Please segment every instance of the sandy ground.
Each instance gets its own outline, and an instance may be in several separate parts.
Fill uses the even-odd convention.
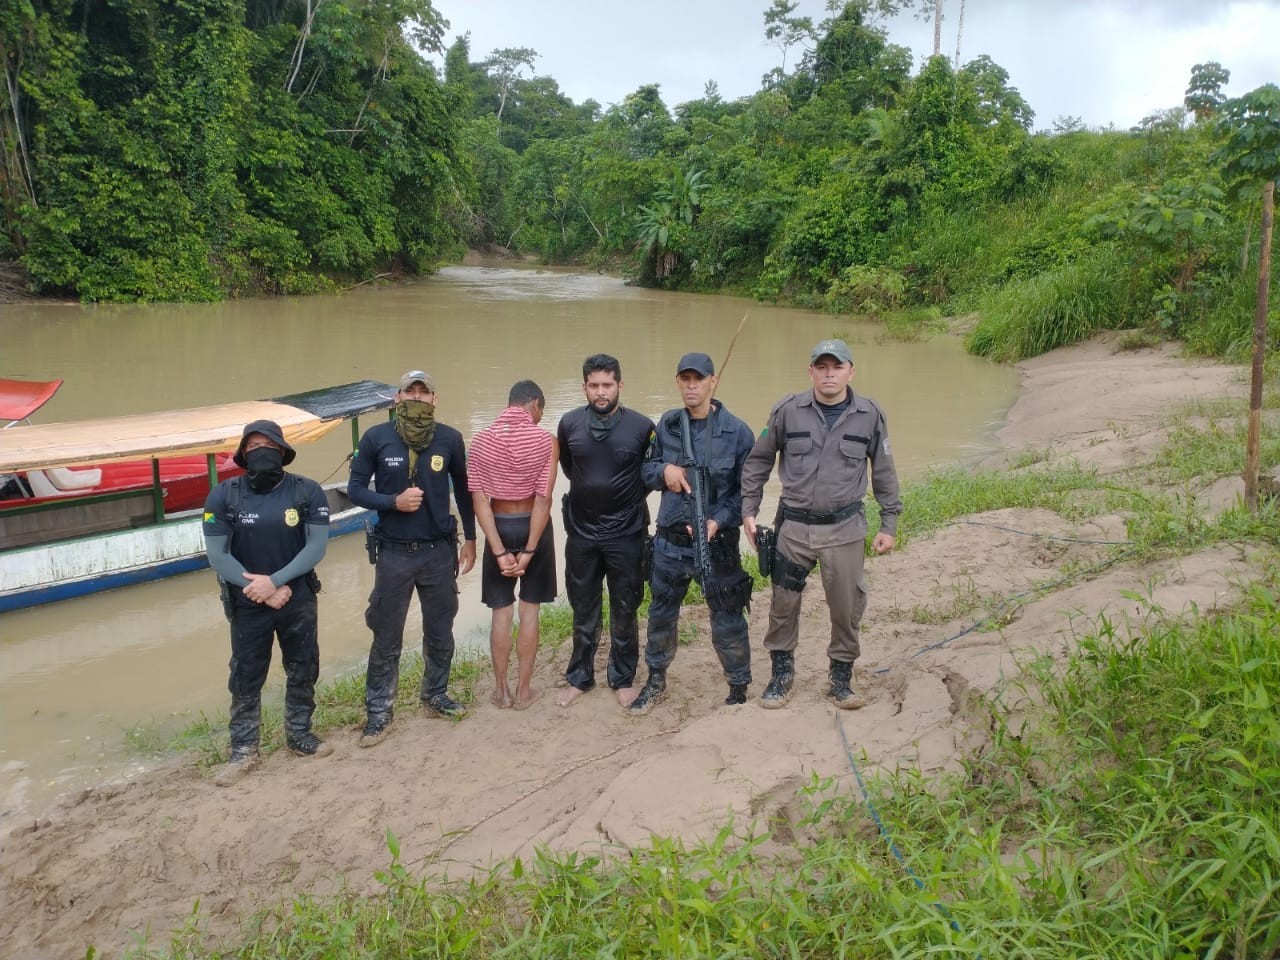
[[[235,936],[238,918],[299,892],[375,891],[374,873],[388,864],[387,830],[395,832],[408,867],[456,876],[499,859],[528,855],[537,847],[607,853],[646,843],[651,834],[707,838],[725,822],[773,824],[775,842],[788,841],[798,793],[816,775],[856,790],[833,708],[821,698],[825,678],[826,610],[815,582],[806,593],[796,692],[786,710],[766,712],[755,700],[768,678],[768,659],[760,647],[769,598],[758,594],[751,612],[756,677],[747,706],[723,708],[724,685],[710,645],[705,609],[685,612],[697,635],[680,650],[670,674],[670,697],[645,719],[623,715],[609,691],[598,690],[564,710],[548,695],[527,711],[498,710],[482,688],[473,717],[460,723],[401,716],[389,740],[372,750],[357,749],[355,729],[332,734],[333,757],[301,760],[280,751],[235,788],[216,789],[206,773],[186,762],[132,784],[89,790],[0,839],[0,941],[6,958],[81,956],[91,942],[111,957],[148,929],[152,945],[190,915],[197,900],[210,931]],[[863,711],[839,714],[859,762],[942,771],[988,734],[982,697],[1020,698],[1019,665],[1038,653],[1063,656],[1104,610],[1114,620],[1148,615],[1143,606],[1121,596],[1131,590],[1170,611],[1214,608],[1251,576],[1248,556],[1227,546],[1148,566],[1117,565],[1025,600],[1002,630],[958,634],[984,616],[989,601],[1046,584],[1104,557],[1105,545],[1022,536],[1010,529],[1087,540],[1124,540],[1124,518],[1111,515],[1074,527],[1050,511],[1006,510],[975,516],[868,564],[872,594],[855,681],[872,701]],[[1180,360],[1171,346],[1120,354],[1101,340],[1021,364],[1023,390],[1000,436],[1010,453],[1034,449],[1114,470],[1145,460],[1162,439],[1161,417],[1185,397],[1245,396],[1240,370]],[[537,667],[541,686],[551,689],[568,653],[567,645]],[[1203,492],[1220,505],[1242,489],[1236,480]]]

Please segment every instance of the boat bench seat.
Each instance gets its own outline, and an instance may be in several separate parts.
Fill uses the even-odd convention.
[[[102,471],[98,468],[92,468],[76,470],[65,468],[50,468],[46,470],[27,471],[27,480],[35,497],[56,496],[74,493],[94,488],[100,484],[102,479]]]

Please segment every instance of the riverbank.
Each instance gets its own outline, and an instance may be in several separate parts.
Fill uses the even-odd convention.
[[[494,861],[530,856],[536,848],[599,854],[645,846],[653,835],[707,840],[731,817],[740,828],[753,821],[772,827],[774,850],[801,833],[799,796],[817,776],[853,789],[848,757],[822,694],[826,611],[812,588],[805,605],[796,694],[784,711],[720,707],[724,686],[709,643],[705,610],[686,610],[689,636],[670,673],[671,697],[644,720],[620,715],[611,696],[597,691],[565,711],[546,698],[526,712],[499,711],[479,696],[473,718],[458,724],[402,716],[391,738],[374,750],[357,750],[355,729],[334,733],[335,755],[319,762],[277,754],[234,790],[216,790],[205,772],[185,763],[127,787],[92,790],[2,839],[3,939],[10,957],[81,954],[90,942],[112,955],[149,927],[152,945],[188,918],[197,899],[209,932],[234,935],[237,918],[299,893],[376,892],[389,860],[387,833],[395,834],[404,866],[462,877]],[[841,718],[849,740],[870,765],[913,767],[928,775],[947,770],[992,735],[987,699],[1015,695],[1020,666],[1039,653],[1062,657],[1103,610],[1114,621],[1144,616],[1152,604],[1169,611],[1216,608],[1254,575],[1250,552],[1217,544],[1183,554],[1118,547],[1135,512],[1133,499],[1109,499],[1118,486],[1150,490],[1167,440],[1181,427],[1168,417],[1183,402],[1245,395],[1238,369],[1180,360],[1170,345],[1122,354],[1097,340],[1021,364],[1023,390],[999,436],[1009,452],[983,465],[1014,481],[1036,469],[1096,468],[1107,482],[1083,482],[1058,507],[1009,505],[907,537],[902,549],[868,563],[872,595],[856,679],[872,703]],[[1170,478],[1200,516],[1216,514],[1242,486],[1236,477],[1206,485]],[[541,686],[551,686],[567,652],[562,648],[538,664]],[[753,639],[762,636],[769,603],[760,596],[751,613]],[[763,687],[769,669],[756,641],[754,698]],[[907,508],[924,514],[936,504],[924,493]],[[993,618],[999,630],[968,631],[973,624]]]

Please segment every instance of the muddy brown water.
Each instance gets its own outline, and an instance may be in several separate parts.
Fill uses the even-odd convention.
[[[646,291],[602,275],[500,266],[449,267],[420,282],[384,288],[361,288],[341,296],[242,300],[210,305],[0,305],[0,376],[67,381],[36,418],[42,422],[127,414],[281,395],[367,378],[393,382],[408,368],[423,368],[436,378],[439,418],[471,437],[500,411],[513,381],[534,378],[548,396],[544,425],[553,431],[561,414],[582,403],[581,362],[589,353],[610,352],[622,362],[624,403],[653,417],[678,403],[673,366],[684,351],[706,351],[720,364],[745,315],[717,396],[758,431],[781,396],[807,388],[808,351],[818,339],[844,335],[856,358],[855,389],[877,399],[887,412],[899,470],[908,480],[932,467],[977,458],[988,451],[1018,388],[1016,372],[966,355],[958,339],[942,336],[916,343],[893,342],[877,325],[734,298]],[[225,713],[228,641],[212,574],[205,571],[0,616],[0,829],[23,814],[39,814],[67,790],[138,774],[157,760],[128,742],[131,729],[170,734],[202,715]],[[362,611],[373,580],[360,536],[332,540],[321,570],[322,677],[362,670],[369,642]],[[300,451],[294,469],[318,479],[343,479],[351,431],[342,428]],[[478,601],[478,571],[461,579],[462,600],[456,630],[460,646],[487,648],[487,612]],[[415,608],[406,627],[407,650],[420,643],[420,618]],[[277,657],[265,697],[279,699],[282,679]]]

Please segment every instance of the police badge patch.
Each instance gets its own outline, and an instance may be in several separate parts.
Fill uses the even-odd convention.
[[[295,527],[299,522],[299,515],[296,508],[290,507],[284,512],[284,521],[288,527]]]
[[[444,466],[444,457],[438,454],[431,456],[430,467],[433,472],[440,472]]]

